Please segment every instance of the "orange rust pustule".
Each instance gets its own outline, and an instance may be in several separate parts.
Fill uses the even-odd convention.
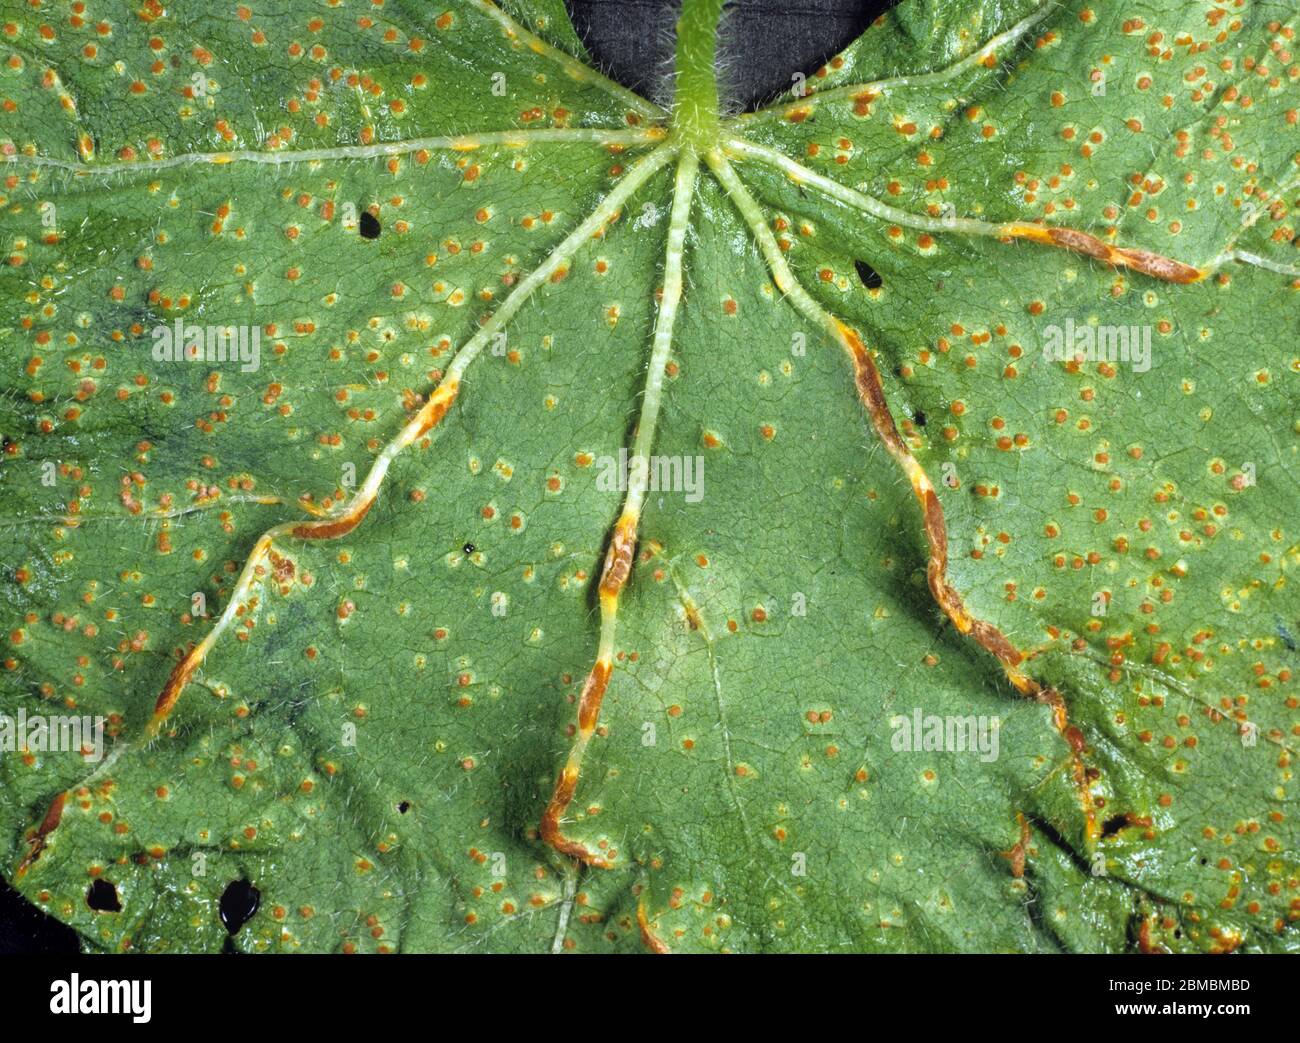
[[[1087,751],[1087,747],[1086,740],[1081,730],[1077,726],[1068,724],[1062,733],[1063,736],[1076,754],[1081,754]]]
[[[600,707],[613,670],[611,664],[597,660],[587,678],[580,697],[578,717],[579,728],[584,732],[589,732],[594,729],[599,717]]]
[[[166,717],[178,702],[181,693],[199,665],[198,658],[192,650],[173,669],[155,703],[153,719],[157,720]]]
[[[616,527],[605,559],[600,582],[600,593],[608,595],[617,595],[631,573],[636,542],[636,521],[625,518],[620,520]]]
[[[656,954],[669,954],[671,949],[659,938],[653,932],[643,905],[638,904],[637,913],[637,920],[641,939],[644,945],[652,952]]]
[[[32,864],[38,859],[46,846],[47,838],[59,825],[68,796],[67,790],[55,798],[39,826],[28,839],[30,846],[28,852],[17,868],[15,874],[16,878],[21,878]]]
[[[1152,940],[1151,933],[1151,918],[1144,918],[1138,932],[1139,949],[1143,954],[1160,955],[1169,953],[1165,948]]]
[[[347,515],[335,520],[303,523],[293,529],[291,535],[297,538],[311,540],[325,540],[337,538],[350,532],[366,517],[374,502],[373,496]]]
[[[1020,832],[1018,841],[1010,850],[999,853],[1010,862],[1012,876],[1018,879],[1023,877],[1031,834],[1029,823],[1022,813],[1016,813]]]

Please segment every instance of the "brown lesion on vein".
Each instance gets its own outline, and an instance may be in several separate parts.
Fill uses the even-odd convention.
[[[1006,239],[1021,239],[1078,253],[1115,268],[1128,268],[1154,278],[1178,284],[1188,284],[1200,281],[1210,274],[1210,268],[1201,268],[1140,248],[1113,246],[1088,233],[1066,227],[1024,223],[1010,223],[999,228]]]
[[[428,436],[438,425],[458,398],[463,374],[499,330],[503,328],[537,289],[556,280],[557,273],[566,273],[576,252],[598,237],[619,217],[627,200],[673,158],[677,150],[661,145],[637,161],[541,264],[517,284],[498,309],[482,321],[476,333],[456,352],[441,380],[418,411],[381,450],[356,495],[334,511],[310,520],[290,520],[268,529],[258,539],[250,553],[223,612],[204,638],[178,661],[163,686],[136,746],[144,746],[158,738],[192,679],[221,635],[248,609],[252,593],[276,567],[275,541],[282,538],[310,541],[337,540],[356,529],[372,509],[394,459],[413,444],[428,445]],[[16,875],[22,876],[44,851],[49,835],[57,828],[70,793],[106,772],[122,749],[97,768],[87,780],[57,795],[40,825],[29,833],[29,849]],[[626,574],[617,563],[611,574]]]
[[[536,290],[568,270],[573,255],[617,219],[626,200],[672,158],[662,146],[639,160],[586,218],[570,232],[540,266],[519,282],[497,311],[483,321],[475,334],[458,350],[443,377],[426,402],[381,451],[358,492],[336,512],[312,520],[288,522],[272,528],[259,539],[247,561],[225,613],[205,639],[177,664],[158,698],[147,732],[148,739],[157,735],[198,666],[250,590],[262,579],[274,540],[280,537],[309,541],[333,540],[343,537],[359,526],[372,508],[394,459],[409,446],[423,441],[441,422],[458,398],[463,374],[482,350]]]
[[[267,562],[272,561],[274,540],[281,537],[307,541],[333,540],[345,536],[361,524],[373,506],[392,461],[403,449],[425,437],[445,416],[459,393],[459,377],[449,372],[424,404],[380,454],[358,493],[336,513],[315,520],[283,523],[270,529],[259,538],[248,558],[225,610],[209,633],[176,664],[156,700],[153,713],[144,733],[146,742],[156,737],[178,703],[183,692],[221,634],[242,610],[246,599],[268,574]]]
[[[18,865],[15,872],[15,880],[21,879],[30,867],[40,856],[46,845],[48,837],[59,825],[70,791],[64,791],[56,796],[40,824],[27,836],[28,851]]]
[[[746,128],[775,120],[801,123],[813,116],[818,106],[829,101],[851,101],[856,117],[870,116],[875,101],[912,88],[937,86],[952,81],[973,70],[999,68],[998,52],[1012,49],[1030,38],[1031,32],[1060,6],[1052,0],[1044,0],[1036,10],[962,59],[940,70],[818,90],[814,83],[807,84],[804,98],[786,99],[728,122],[723,131],[737,133],[721,146],[727,151],[781,168],[794,183],[813,185],[841,202],[892,223],[938,234],[950,233],[986,236],[1009,242],[1018,239],[1075,252],[1117,269],[1129,269],[1160,280],[1182,285],[1200,281],[1233,260],[1289,275],[1300,275],[1300,267],[1234,249],[1236,236],[1217,257],[1200,266],[1138,247],[1111,245],[1087,231],[1033,221],[1015,220],[998,223],[966,218],[939,218],[906,212],[815,172],[778,151],[744,140]],[[1282,36],[1290,22],[1270,25],[1274,48],[1284,42]],[[1270,196],[1266,192],[1257,200],[1256,217],[1263,212]],[[1294,181],[1273,195],[1274,200],[1284,197]]]
[[[669,947],[659,936],[657,932],[657,923],[650,919],[643,898],[639,898],[636,913],[638,927],[640,936],[643,943],[648,950],[657,954],[669,954],[671,951]]]
[[[721,150],[732,157],[754,162],[780,172],[795,185],[811,187],[835,201],[861,213],[892,225],[911,228],[935,236],[957,235],[990,238],[1006,244],[1021,240],[1082,255],[1116,269],[1128,269],[1159,280],[1184,285],[1202,281],[1231,257],[1225,255],[1209,265],[1197,266],[1138,247],[1110,245],[1091,233],[1066,227],[1019,220],[992,222],[963,217],[935,217],[908,212],[819,173],[776,150],[735,136],[724,139]]]
[[[630,457],[631,465],[625,502],[614,526],[598,584],[600,612],[600,635],[596,658],[582,688],[578,704],[577,724],[571,747],[539,824],[542,839],[562,854],[598,868],[613,868],[615,857],[613,852],[592,850],[566,833],[564,819],[575,795],[586,750],[598,726],[601,705],[613,671],[619,599],[633,569],[641,513],[648,484],[648,464],[662,402],[664,374],[671,349],[674,322],[682,294],[682,267],[685,241],[699,164],[695,153],[683,149],[678,158],[665,254],[663,284],[640,415]]]
[[[705,159],[749,227],[779,290],[800,313],[823,329],[844,348],[851,360],[858,396],[879,439],[908,480],[921,510],[928,555],[927,580],[931,595],[954,626],[997,660],[1009,682],[1020,694],[1051,707],[1053,725],[1069,746],[1073,777],[1078,790],[1086,837],[1090,843],[1099,836],[1099,826],[1083,756],[1087,747],[1081,731],[1070,722],[1065,702],[1056,688],[1042,683],[1023,670],[1027,657],[997,626],[972,614],[948,578],[948,542],[944,512],[933,483],[902,438],[888,406],[881,377],[874,358],[857,331],[821,307],[795,278],[782,254],[760,205],[741,181],[721,149],[708,154]]]

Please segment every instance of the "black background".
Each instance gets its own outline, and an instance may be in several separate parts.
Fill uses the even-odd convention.
[[[798,71],[807,75],[861,34],[875,17],[895,5],[885,0],[794,0],[784,3],[767,0],[744,0],[726,5],[720,41],[721,79],[728,95],[742,109],[752,109],[792,86],[792,75]],[[599,66],[613,79],[664,105],[672,99],[667,87],[673,58],[673,27],[680,4],[663,0],[565,0],[575,27]]]

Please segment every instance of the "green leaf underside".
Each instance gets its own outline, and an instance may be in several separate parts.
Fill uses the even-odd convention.
[[[814,92],[692,132],[589,69],[561,4],[265,3],[220,6],[30,5],[9,0],[0,21],[0,230],[3,636],[0,711],[107,716],[111,763],[97,768],[73,753],[0,754],[0,866],[19,890],[98,950],[215,951],[228,939],[216,906],[231,880],[251,880],[263,900],[232,942],[245,951],[607,951],[668,950],[971,951],[1295,950],[1300,889],[1291,758],[1300,725],[1293,671],[1300,610],[1287,582],[1297,562],[1299,62],[1291,4],[903,3],[809,80]],[[636,563],[619,597],[612,676],[562,832],[614,868],[580,866],[538,837],[602,630],[597,584],[624,495],[601,484],[601,461],[634,444],[640,424],[658,458],[704,458],[702,498],[650,490],[639,520]],[[949,624],[928,591],[921,511],[859,401],[842,346],[809,316],[817,307],[859,331],[877,359],[894,417],[947,515],[949,577],[970,611],[1030,655],[1022,670],[1059,694],[1086,747],[1076,756],[1048,705],[1016,694],[996,660]],[[234,592],[262,533],[282,523],[346,515],[366,475],[454,366],[471,357],[446,417],[392,459],[367,516],[337,540],[276,536],[264,573]],[[150,330],[175,321],[259,326],[261,367],[154,362]],[[1040,220],[1205,272],[1186,286],[989,231]],[[1044,359],[1045,328],[1073,324],[1151,327],[1150,367]],[[999,756],[894,749],[898,718],[924,715],[998,717]],[[780,290],[754,230],[714,171],[728,161],[808,300]],[[232,599],[237,608],[153,738],[154,700]],[[680,304],[665,285],[674,204],[685,219]],[[599,234],[564,246],[577,228],[653,167]],[[657,324],[672,346],[660,393],[647,373]],[[96,877],[114,884],[122,910],[91,910],[85,892]],[[346,203],[379,219],[373,240],[343,221]],[[52,801],[68,792],[58,827],[37,835]]]

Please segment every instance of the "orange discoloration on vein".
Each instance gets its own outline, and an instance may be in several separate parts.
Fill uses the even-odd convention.
[[[565,836],[559,824],[575,794],[585,748],[598,724],[601,705],[612,674],[612,659],[607,648],[602,647],[585,681],[578,703],[578,731],[575,742],[542,816],[540,834],[543,840],[562,853],[597,868],[612,868],[612,863],[602,855],[590,851],[584,845]],[[616,523],[599,582],[600,600],[605,630],[611,628],[616,617],[620,592],[631,572],[637,535],[637,517],[624,512]]]
[[[216,629],[192,649],[174,668],[156,701],[153,714],[145,732],[146,741],[155,738],[179,701],[184,690],[210,650]],[[341,515],[295,524],[287,529],[287,535],[302,540],[330,540],[340,538],[355,529],[368,514],[376,499],[378,488],[369,482]],[[408,446],[437,425],[446,414],[457,397],[459,384],[449,379],[438,387],[418,413],[404,427],[392,444],[397,452]],[[255,545],[245,564],[245,573],[256,577],[262,564],[270,554],[275,536],[286,533],[285,527],[278,526],[263,535]]]
[[[658,954],[669,954],[671,951],[665,942],[656,935],[651,924],[643,901],[639,901],[637,907],[637,920],[640,936],[643,943],[651,952]]]
[[[604,860],[588,851],[585,846],[564,836],[559,827],[559,819],[573,798],[578,783],[578,773],[576,769],[572,770],[567,766],[562,771],[541,820],[540,831],[541,838],[562,854],[591,865],[608,868]]]
[[[607,854],[592,852],[584,845],[564,835],[560,822],[574,797],[586,748],[598,725],[601,704],[612,674],[619,598],[634,566],[641,506],[647,486],[645,466],[634,469],[622,511],[614,526],[598,585],[601,626],[597,656],[580,694],[576,735],[539,826],[542,839],[558,851],[593,867],[612,868],[617,852],[611,848]],[[687,225],[698,171],[698,159],[690,150],[679,153],[667,242],[663,286],[653,342],[641,418],[633,446],[633,457],[644,462],[653,442],[675,313],[682,294],[682,260]]]
[[[631,571],[637,535],[637,518],[625,513],[617,522],[607,554],[601,578],[600,589],[601,596],[617,596],[628,577]]]
[[[375,501],[372,495],[363,500],[355,502],[345,516],[335,519],[303,523],[293,529],[290,535],[299,539],[314,540],[333,539],[344,535],[356,527],[368,513]]]
[[[580,730],[593,731],[599,716],[600,706],[612,672],[611,665],[597,660],[589,675],[580,698],[578,719]]]
[[[191,652],[173,669],[155,703],[153,719],[159,721],[166,718],[179,700],[180,695],[199,665],[200,659]]]
[[[1205,279],[1216,267],[1200,268],[1141,248],[1110,245],[1090,233],[1070,228],[1026,221],[1013,221],[997,224],[970,218],[937,219],[933,216],[909,213],[827,177],[791,159],[782,153],[739,137],[730,137],[723,145],[725,152],[753,159],[783,172],[788,180],[799,187],[810,186],[847,205],[878,220],[918,229],[924,233],[917,242],[928,248],[933,246],[935,234],[956,234],[992,237],[1002,242],[1020,239],[1077,253],[1116,268],[1128,268],[1154,278],[1178,284],[1191,284]],[[789,272],[773,272],[780,287],[783,279],[789,282]]]
[[[1085,834],[1091,841],[1100,835],[1082,756],[1084,746],[1081,733],[1070,726],[1059,694],[1019,669],[1026,656],[992,624],[972,616],[947,578],[948,544],[944,511],[930,479],[901,437],[887,404],[880,375],[872,355],[856,331],[818,305],[794,278],[759,206],[720,151],[714,151],[705,158],[747,222],[760,247],[777,286],[801,312],[827,329],[844,347],[852,361],[857,389],[876,433],[908,479],[921,507],[928,550],[927,579],[933,597],[960,633],[968,635],[1000,662],[1008,679],[1021,694],[1051,705],[1056,729],[1069,744],[1085,822]]]
[[[1070,746],[1074,775],[1085,820],[1085,833],[1090,841],[1099,837],[1099,828],[1082,757],[1086,746],[1078,729],[1069,723],[1064,701],[1053,687],[1043,685],[1020,669],[1026,657],[996,626],[972,615],[947,577],[948,545],[944,512],[932,482],[901,437],[887,405],[879,371],[870,352],[854,330],[836,318],[835,327],[852,361],[859,395],[877,433],[886,448],[907,475],[922,511],[928,551],[927,582],[933,597],[960,633],[966,634],[1001,663],[1008,679],[1020,694],[1052,706],[1054,726]]]
[[[1005,225],[1001,230],[1006,237],[1022,239],[1067,250],[1087,256],[1113,267],[1126,267],[1155,278],[1179,284],[1191,284],[1202,280],[1211,272],[1143,249],[1110,246],[1091,234],[1068,228],[1024,223]]]
[[[47,838],[59,824],[69,794],[65,790],[55,798],[41,823],[28,838],[29,850],[16,869],[15,879],[21,879],[29,868],[40,856],[46,846]]]
[[[442,420],[454,402],[459,392],[459,384],[453,379],[449,379],[438,387],[417,416],[412,441],[424,435]]]

